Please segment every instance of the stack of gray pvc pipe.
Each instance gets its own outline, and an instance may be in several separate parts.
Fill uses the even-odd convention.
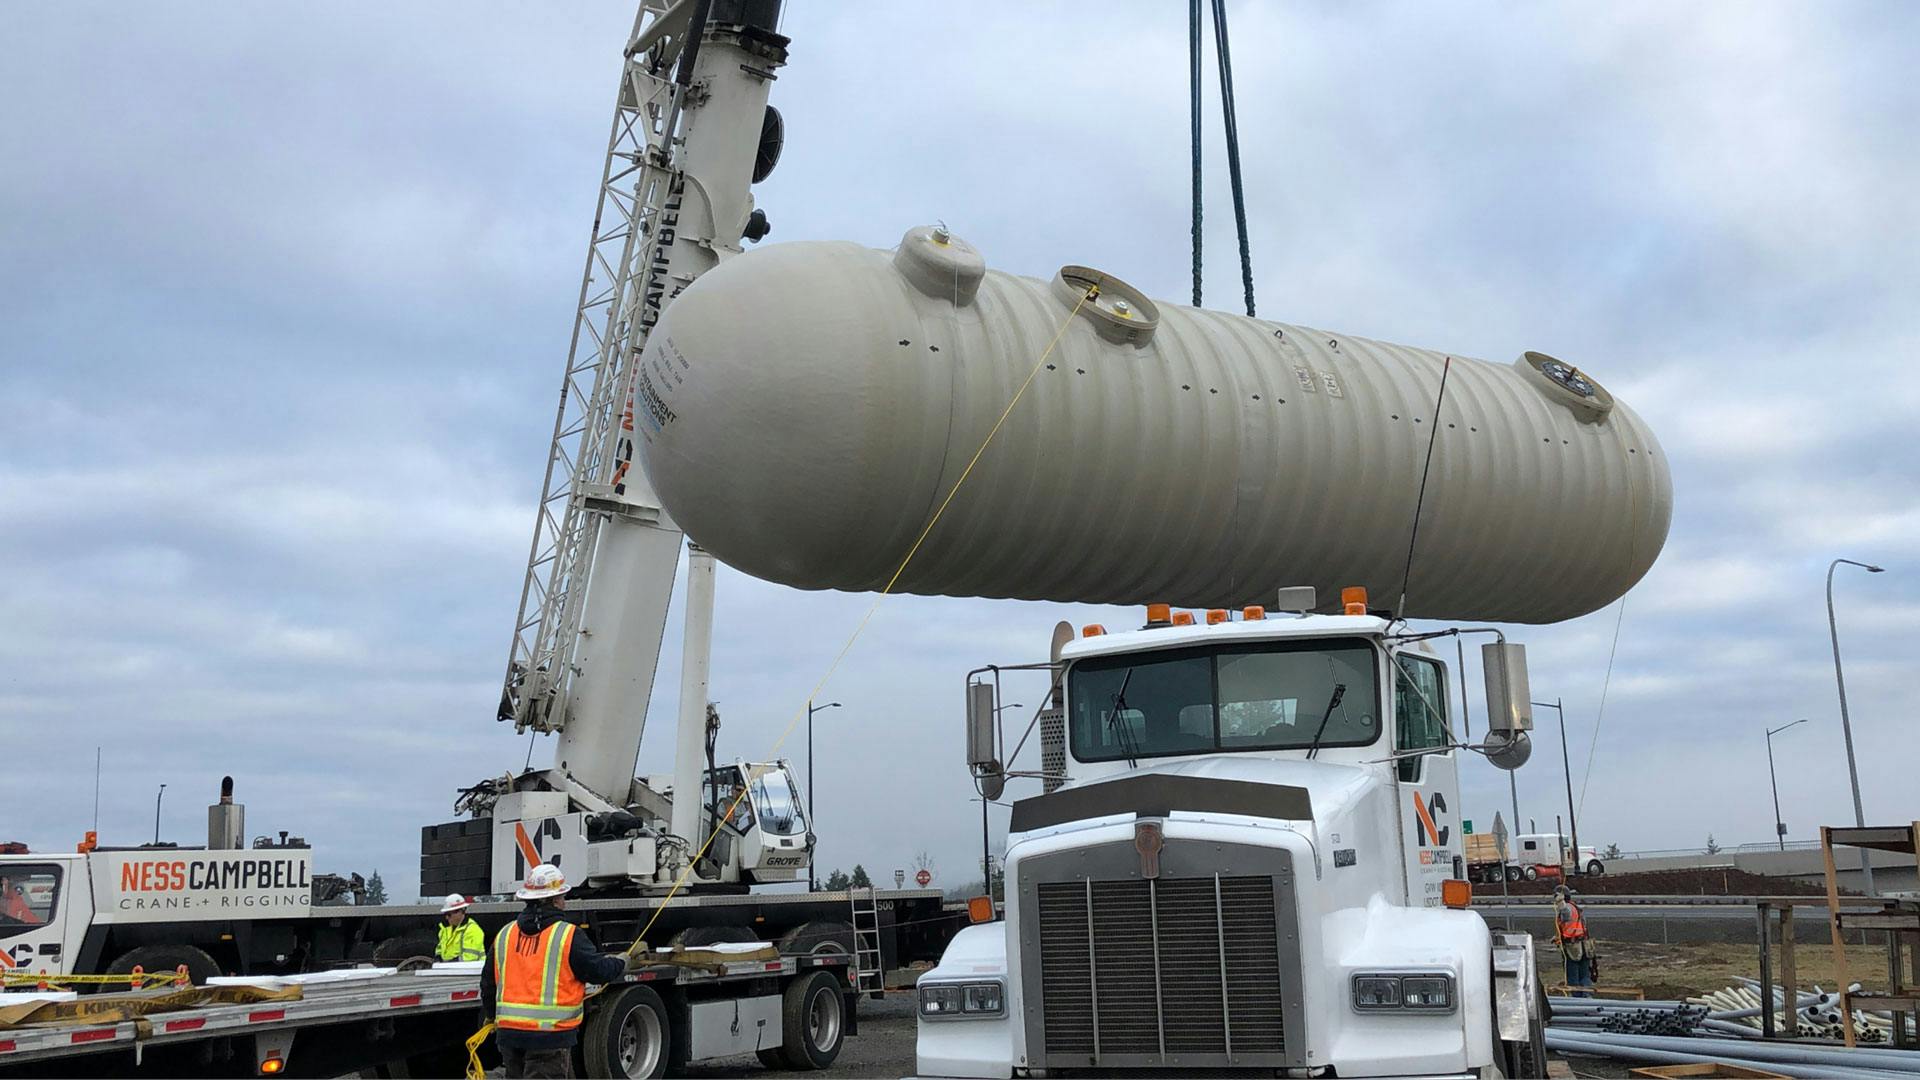
[[[1730,1063],[1791,1076],[1843,1080],[1912,1080],[1920,1075],[1920,1052],[1890,1049],[1827,1047],[1715,1036],[1676,1037],[1624,1034],[1561,1026],[1557,1018],[1546,1034],[1547,1049],[1557,1053],[1602,1056],[1620,1060],[1661,1064]]]

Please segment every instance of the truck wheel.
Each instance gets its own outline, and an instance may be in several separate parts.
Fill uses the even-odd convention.
[[[1521,880],[1521,870],[1516,866],[1507,866],[1504,871],[1506,880],[1510,882],[1516,882]]]
[[[826,955],[853,956],[854,928],[848,923],[836,920],[817,920],[804,923],[780,936],[776,941],[781,955],[821,956]]]
[[[434,961],[437,950],[437,937],[426,935],[402,935],[383,940],[373,949],[373,959],[377,965],[400,967],[410,960],[423,959],[430,965]]]
[[[643,1080],[665,1076],[671,1059],[671,1032],[664,1002],[650,986],[634,985],[609,995],[610,999],[591,1009],[582,1029],[581,1047],[587,1076]]]
[[[784,992],[782,1058],[791,1069],[806,1071],[826,1068],[835,1061],[843,1045],[845,1029],[845,1005],[840,981],[825,971],[817,971],[794,980]]]
[[[1529,865],[1522,872],[1524,879],[1530,881],[1534,881],[1538,879],[1539,875],[1539,870],[1537,866]]]
[[[722,925],[718,926],[697,926],[684,928],[673,935],[668,943],[673,946],[688,948],[719,944],[748,943],[761,940],[750,927]]]
[[[1586,873],[1591,876],[1599,876],[1604,874],[1605,867],[1598,859],[1590,861],[1586,867]]]
[[[136,965],[149,974],[172,972],[182,965],[186,966],[191,981],[197,985],[203,985],[211,978],[221,974],[221,968],[208,953],[194,946],[180,945],[139,946],[121,955],[105,970],[107,975],[129,975]]]

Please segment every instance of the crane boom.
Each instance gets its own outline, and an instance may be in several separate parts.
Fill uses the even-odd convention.
[[[748,186],[761,177],[768,83],[785,57],[785,40],[772,30],[780,6],[767,0],[642,0],[628,39],[563,381],[497,719],[514,723],[516,730],[559,734],[555,766],[617,806],[626,803],[683,537],[633,463],[638,359],[665,304],[699,274],[735,252],[754,220]],[[655,422],[643,392],[638,404],[642,423]]]

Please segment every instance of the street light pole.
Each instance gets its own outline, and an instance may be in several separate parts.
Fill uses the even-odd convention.
[[[1842,725],[1856,820],[1856,826],[1864,828],[1864,814],[1851,731],[1838,641],[1833,599],[1833,579],[1835,571],[1840,564],[1852,565],[1873,573],[1883,573],[1885,568],[1839,557],[1830,563],[1826,580],[1826,598]],[[1877,895],[1868,850],[1861,847],[1859,855],[1866,893],[1870,896]]]
[[[816,707],[810,698],[807,703],[807,779],[804,803],[809,829],[816,837],[815,845],[810,845],[808,853],[809,885],[810,891],[818,891],[819,886],[817,876],[814,854],[818,832],[814,815],[814,792],[813,717],[816,712],[843,706],[837,701]]]
[[[167,784],[161,782],[156,795],[155,827],[154,834],[154,845],[158,845],[160,841],[161,803]]]
[[[1770,780],[1772,785],[1773,801],[1775,812],[1775,830],[1779,850],[1784,852],[1784,837],[1786,830],[1782,819],[1778,794],[1777,779],[1771,745],[1772,736],[1799,724],[1809,722],[1803,717],[1779,728],[1771,729],[1766,732]]]
[[[1535,708],[1554,708],[1559,717],[1560,739],[1562,744],[1563,762],[1568,803],[1568,815],[1571,835],[1573,873],[1576,877],[1583,867],[1582,856],[1578,842],[1577,820],[1571,783],[1570,764],[1562,699],[1556,698],[1555,703],[1533,702]]]

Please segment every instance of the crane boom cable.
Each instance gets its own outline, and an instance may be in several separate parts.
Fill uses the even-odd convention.
[[[819,695],[866,628],[881,603],[889,595],[1015,409],[1086,302],[1099,295],[1099,283],[1089,286],[1058,326],[1055,333],[892,574],[884,587],[875,597],[847,639],[769,750],[769,757],[775,756],[807,713],[807,706]],[[718,815],[706,839],[685,866],[626,952],[630,955],[644,943],[647,934],[671,900],[680,891],[695,866],[705,856],[725,822],[732,818],[748,792],[744,784],[723,815]]]
[[[1192,305],[1197,308],[1202,305],[1203,237],[1202,122],[1202,0],[1189,0],[1190,133],[1191,147],[1191,232],[1192,254]]]
[[[1255,301],[1237,129],[1236,109],[1231,65],[1229,37],[1224,0],[1213,0],[1212,6],[1216,51],[1221,87],[1221,102],[1225,131],[1226,149],[1239,250],[1245,308],[1248,317],[1255,317]]]

